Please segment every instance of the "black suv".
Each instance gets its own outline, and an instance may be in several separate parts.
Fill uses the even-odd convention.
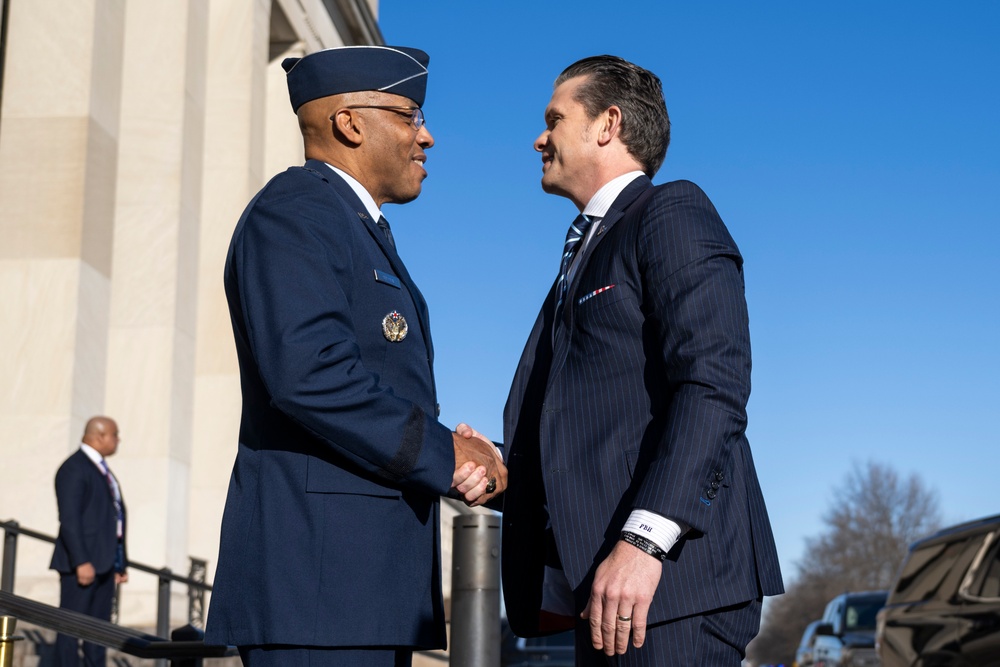
[[[501,667],[575,667],[575,634],[572,630],[542,637],[524,639],[514,635],[504,618],[501,625]]]
[[[1000,515],[950,527],[911,545],[885,608],[878,615],[877,646],[884,667],[920,665],[975,667],[1000,664]]]
[[[817,667],[877,667],[879,663],[874,647],[874,637],[876,626],[876,615],[886,602],[887,591],[846,592],[833,598],[826,607],[822,621],[815,629],[815,637],[813,649],[813,664]]]

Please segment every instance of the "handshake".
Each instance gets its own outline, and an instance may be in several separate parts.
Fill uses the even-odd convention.
[[[455,470],[453,475],[452,490],[470,507],[482,505],[502,493],[507,488],[507,471],[499,451],[486,437],[462,422],[452,434],[455,457]]]

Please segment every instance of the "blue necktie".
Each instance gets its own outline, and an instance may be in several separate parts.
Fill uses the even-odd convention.
[[[568,289],[568,276],[572,261],[580,242],[585,236],[593,220],[581,213],[573,222],[567,232],[557,285],[556,319],[558,320],[562,305]]]
[[[376,224],[382,232],[387,240],[389,246],[395,249],[395,245],[391,230],[387,221],[382,215],[376,223]]]

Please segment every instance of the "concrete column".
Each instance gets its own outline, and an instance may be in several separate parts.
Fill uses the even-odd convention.
[[[270,0],[210,0],[208,4],[208,38],[206,81],[204,155],[198,265],[198,322],[195,347],[194,410],[190,518],[190,554],[207,559],[209,581],[214,578],[222,513],[238,440],[241,400],[238,366],[223,284],[223,268],[231,235],[244,207],[269,176],[264,171],[265,136]]]
[[[121,480],[129,513],[128,551],[133,559],[156,566],[165,565],[181,573],[187,568],[189,479],[191,460],[195,326],[200,215],[204,92],[205,30],[189,13],[202,3],[190,2],[128,3],[125,19],[117,185],[114,202],[114,240],[111,265],[111,304],[108,338],[106,412],[117,420],[124,439],[112,465]],[[123,593],[120,621],[134,625],[150,625],[157,579],[136,573]]]
[[[5,315],[0,319],[0,427],[8,435],[17,468],[0,488],[1,510],[30,528],[55,533],[58,521],[52,481],[58,465],[77,447],[85,419],[103,407],[106,379],[107,322],[109,317],[113,203],[115,197],[124,14],[124,0],[80,0],[76,2],[12,2],[9,9],[3,103],[0,116],[0,296]],[[57,576],[46,569],[53,549],[47,544],[21,539],[16,592],[50,602],[58,599]]]

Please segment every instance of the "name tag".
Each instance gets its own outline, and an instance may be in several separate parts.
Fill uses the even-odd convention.
[[[398,289],[401,289],[401,284],[399,279],[393,275],[376,269],[374,272],[375,281],[392,286]]]

